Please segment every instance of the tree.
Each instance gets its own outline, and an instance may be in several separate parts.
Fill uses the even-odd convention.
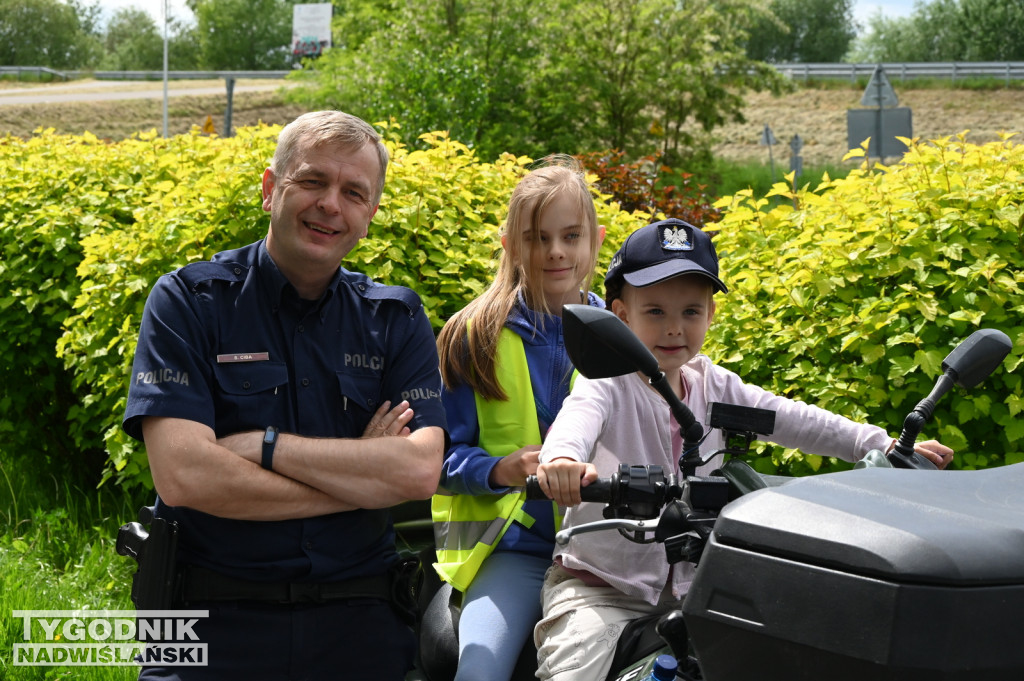
[[[163,37],[152,17],[146,12],[136,7],[118,9],[109,21],[104,37],[105,52],[102,63],[103,67],[110,70],[157,70],[163,67]]]
[[[669,163],[676,163],[680,156],[707,155],[710,141],[707,133],[729,120],[742,120],[742,93],[747,89],[782,88],[784,83],[775,70],[748,58],[744,50],[751,24],[760,14],[757,3],[744,0],[598,0],[578,4],[559,15],[559,25],[564,27],[562,38],[557,44],[559,64],[548,86],[551,96],[562,99],[562,110],[574,110],[580,123],[577,139],[590,149],[616,148],[638,155],[660,148]]]
[[[968,61],[1011,61],[1024,60],[1024,3],[1001,0],[961,0],[962,20],[961,27],[965,35],[966,52],[964,59]]]
[[[289,68],[291,62],[290,45],[291,39],[292,3],[287,0],[187,0],[196,17],[200,68],[215,70],[248,70]]]
[[[370,120],[395,119],[403,130],[405,140],[414,144],[420,133],[447,129],[454,138],[475,148],[487,159],[503,151],[525,151],[512,142],[531,126],[525,95],[535,40],[521,30],[531,16],[531,0],[509,0],[500,4],[478,0],[434,2],[430,0],[412,0],[393,6],[378,4],[365,24],[344,11],[335,23],[335,47],[307,65],[307,71],[295,76],[306,85],[290,95],[307,106],[340,108]],[[356,27],[356,32],[338,31],[339,27]]]
[[[961,7],[958,0],[934,0],[927,4],[917,6],[910,18],[913,28],[908,34],[907,51],[911,61],[948,61],[961,59],[966,50],[964,42],[965,35],[961,28],[962,22]]]
[[[376,4],[381,28],[354,38],[359,49],[351,49],[340,35],[338,45],[294,77],[305,84],[291,95],[306,105],[339,107],[371,120],[396,119],[406,142],[413,145],[421,133],[445,129],[489,159],[505,151],[537,157],[550,152],[572,153],[619,146],[631,153],[649,153],[659,147],[671,153],[691,149],[704,132],[739,114],[740,93],[748,87],[779,87],[781,80],[774,71],[749,60],[743,51],[751,18],[756,14],[757,0],[596,0],[510,0],[500,4],[483,0],[413,0],[397,5]]]
[[[770,62],[840,62],[847,52],[857,33],[857,26],[853,16],[853,0],[772,0],[769,7],[773,15],[761,18],[752,30],[747,46],[747,55],[753,59]]]
[[[196,22],[171,16],[169,21],[168,32],[168,60],[169,68],[173,70],[198,70],[200,66],[201,51],[199,30]]]
[[[333,0],[332,41],[334,47],[357,51],[365,41],[375,33],[385,29],[397,15],[397,8],[392,0]]]
[[[866,31],[854,41],[846,60],[853,63],[870,63],[916,61],[916,53],[917,27],[909,17],[888,18],[879,10],[868,18]]]
[[[0,64],[9,65],[44,66],[55,68],[81,68],[91,66],[98,54],[97,43],[98,39],[93,32],[98,11],[98,5],[90,6],[74,2],[68,3],[57,0],[0,0]]]
[[[855,61],[1012,61],[1024,59],[1024,3],[1001,0],[933,0],[927,4],[918,5],[909,18],[887,19],[878,14],[869,20],[867,33],[858,40],[850,58]]]

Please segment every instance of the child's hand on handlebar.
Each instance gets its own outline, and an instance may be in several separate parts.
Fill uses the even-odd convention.
[[[935,440],[929,440],[921,442],[915,444],[915,451],[931,461],[940,469],[945,469],[953,459],[953,450]]]
[[[588,485],[598,479],[597,467],[590,463],[584,463],[565,458],[559,458],[547,463],[543,463],[538,466],[536,475],[541,488],[547,496],[562,506],[573,506],[581,503],[580,488]]]
[[[954,451],[936,440],[929,440],[915,443],[914,448],[915,452],[926,458],[930,461],[939,469],[945,469],[953,459]],[[896,443],[894,438],[887,451],[887,454],[892,451]]]

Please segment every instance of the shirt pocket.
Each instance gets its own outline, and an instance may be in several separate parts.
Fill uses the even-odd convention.
[[[275,424],[277,405],[286,403],[288,376],[287,364],[280,362],[252,362],[244,363],[214,364],[214,376],[219,388],[220,398],[219,403],[225,411],[217,421],[238,422],[240,426],[244,424],[255,424],[255,428]]]
[[[377,373],[346,370],[336,372],[344,415],[350,417],[356,424],[363,423],[361,427],[365,427],[373,413],[380,406],[382,389],[381,376]]]

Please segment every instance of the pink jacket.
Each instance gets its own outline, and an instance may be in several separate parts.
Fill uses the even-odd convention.
[[[590,380],[580,376],[548,434],[539,459],[543,463],[562,457],[595,464],[601,477],[613,475],[620,463],[661,465],[678,475],[679,441],[673,444],[672,430],[677,428],[665,401],[637,373],[614,378]],[[686,403],[707,432],[707,406],[712,401],[769,409],[777,412],[772,442],[808,453],[857,461],[872,449],[887,450],[892,438],[880,427],[860,424],[820,408],[769,393],[759,387],[743,383],[738,375],[714,365],[708,357],[700,354],[681,369],[688,391]],[[662,544],[634,544],[612,530],[574,536],[567,546],[556,546],[555,554],[566,568],[586,570],[626,594],[656,605],[670,574]],[[568,510],[563,528],[602,519],[602,504],[583,503]],[[686,562],[673,566],[673,596],[683,598],[693,577],[693,567]],[[721,432],[712,430],[699,450],[704,457],[722,446]],[[698,470],[698,475],[706,475],[722,464],[720,455]]]

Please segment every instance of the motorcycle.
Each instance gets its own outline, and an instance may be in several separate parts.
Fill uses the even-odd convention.
[[[980,471],[948,471],[936,476],[917,472],[936,468],[912,448],[939,399],[954,386],[973,388],[997,368],[1013,346],[1006,335],[991,329],[977,331],[949,354],[934,389],[907,417],[895,447],[887,454],[872,452],[851,471],[804,478],[761,475],[735,457],[710,476],[697,477],[694,470],[712,457],[698,453],[703,429],[669,387],[654,358],[614,314],[582,306],[567,306],[563,313],[567,349],[578,371],[592,379],[641,371],[668,402],[685,438],[679,476],[655,466],[620,466],[618,473],[584,488],[585,500],[606,503],[605,520],[563,530],[556,539],[562,544],[584,532],[616,530],[633,540],[662,542],[669,563],[687,560],[697,565],[696,576],[680,612],[634,621],[620,638],[608,681],[642,679],[665,652],[678,659],[677,679],[723,681],[818,679],[970,679],[977,681],[1019,679],[1024,671],[1024,649],[1011,639],[1024,599],[1024,495],[1014,494],[1024,482],[1024,467],[1019,465]],[[419,628],[422,678],[432,681],[453,677],[457,654],[457,595],[440,582],[422,590],[423,615]],[[711,412],[710,426],[724,429],[727,454],[743,453],[757,434],[771,434],[773,413],[719,404]],[[513,679],[533,678],[535,649],[527,644]],[[528,494],[543,497],[534,479],[528,481]]]

